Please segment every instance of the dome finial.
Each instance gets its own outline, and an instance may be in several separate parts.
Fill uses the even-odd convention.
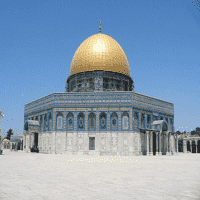
[[[101,18],[99,21],[99,33],[101,33]]]

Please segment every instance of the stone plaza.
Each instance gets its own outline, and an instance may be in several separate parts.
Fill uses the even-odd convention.
[[[156,199],[177,199],[184,200],[200,199],[200,154],[187,154],[181,153],[170,156],[115,156],[100,156],[53,154],[27,153],[22,151],[14,152],[9,150],[5,150],[1,158],[1,166],[0,199],[11,200],[35,200],[62,199],[71,200],[104,200],[113,200]]]

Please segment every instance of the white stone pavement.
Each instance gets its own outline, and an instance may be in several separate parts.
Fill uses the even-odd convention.
[[[153,199],[178,199],[183,200],[200,199],[200,154],[183,154],[171,156],[130,156],[126,157],[88,156],[67,155],[59,154],[55,155],[49,154],[44,154],[4,151],[4,155],[0,155],[0,199],[12,199],[27,200],[31,199],[38,200],[48,199],[65,200],[96,200],[100,199],[111,200],[127,200],[142,199],[146,200]]]

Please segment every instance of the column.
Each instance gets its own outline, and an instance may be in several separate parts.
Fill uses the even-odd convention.
[[[178,154],[178,134],[176,134],[176,149],[177,147],[176,151]]]
[[[146,152],[146,156],[149,156],[149,131],[146,131],[146,138],[147,136],[146,145],[146,149],[147,147]]]
[[[186,153],[187,153],[187,149],[186,144],[187,142],[184,138],[183,143],[183,152]]]
[[[169,132],[168,134],[169,138],[168,136],[169,149],[169,155],[171,155],[171,132]]]
[[[10,151],[12,151],[12,142],[10,142]],[[6,150],[7,148],[8,143],[6,146]]]
[[[161,142],[162,131],[160,131],[159,134],[159,154],[157,155],[162,155],[161,148],[162,147]]]
[[[160,155],[158,153],[158,132],[156,132],[156,155]]]
[[[25,151],[26,139],[26,134],[24,132],[23,137],[23,148],[22,146],[23,150],[24,151]]]
[[[168,132],[166,132],[166,134],[167,138],[166,136],[167,142],[167,144],[166,147],[167,145],[166,154],[167,156],[169,154],[168,149]]]
[[[190,151],[192,154],[192,141],[190,139]]]
[[[31,133],[29,131],[29,143],[28,152],[30,152],[31,148],[30,150],[31,146]]]
[[[152,157],[153,153],[153,139],[152,135],[153,137],[153,132],[150,132],[150,151],[149,155],[151,155]]]
[[[195,140],[196,150],[196,154],[197,152],[197,140]]]

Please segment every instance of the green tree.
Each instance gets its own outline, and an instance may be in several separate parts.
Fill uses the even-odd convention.
[[[9,129],[7,132],[7,134],[6,139],[10,140],[11,139],[11,135],[15,135],[14,134],[12,129]]]
[[[191,135],[196,135],[197,134],[195,130],[193,130],[192,132],[191,130]]]
[[[176,131],[176,134],[181,135],[182,133],[180,131]]]

